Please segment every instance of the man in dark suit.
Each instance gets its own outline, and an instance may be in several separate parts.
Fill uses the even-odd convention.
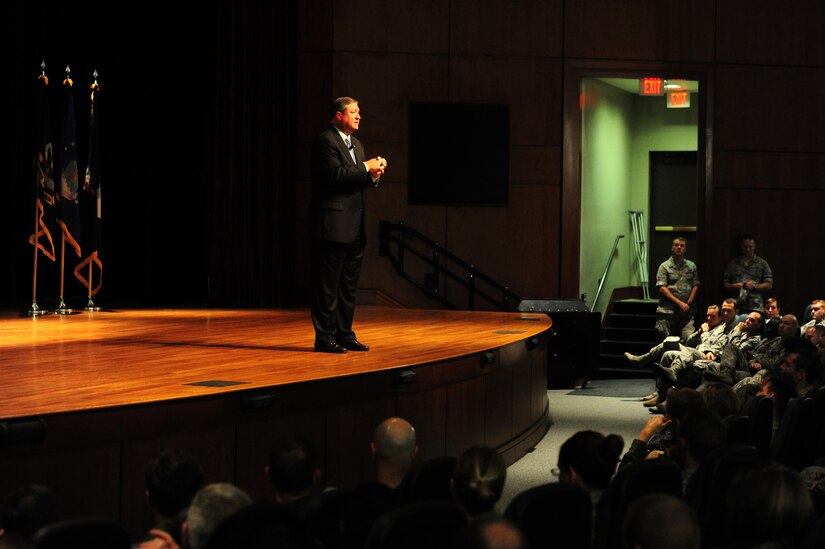
[[[358,341],[352,327],[355,304],[355,296],[365,245],[364,211],[365,205],[365,188],[372,186],[377,187],[388,161],[380,156],[367,160],[363,145],[351,135],[360,128],[360,111],[357,100],[348,97],[340,97],[333,102],[331,125],[314,140],[311,152],[312,192],[311,211],[312,261],[311,298],[311,314],[315,332],[315,352],[344,353],[348,351],[366,351],[370,348]]]

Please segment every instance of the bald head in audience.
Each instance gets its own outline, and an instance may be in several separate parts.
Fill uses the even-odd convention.
[[[390,417],[376,427],[371,445],[371,451],[376,463],[377,481],[394,489],[399,485],[418,454],[415,429],[409,422],[399,417]]]

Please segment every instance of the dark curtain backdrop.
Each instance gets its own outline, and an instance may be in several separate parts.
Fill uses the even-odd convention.
[[[18,0],[4,5],[2,44],[5,89],[12,93],[2,101],[3,130],[0,157],[5,173],[0,221],[0,307],[27,310],[32,300],[33,253],[26,241],[33,228],[35,187],[32,168],[34,152],[34,88],[42,59],[48,64],[53,140],[56,147],[65,106],[61,88],[65,66],[70,64],[74,81],[79,173],[83,177],[88,151],[89,97],[93,69],[99,71],[103,213],[102,234],[103,286],[95,301],[103,307],[205,305],[236,307],[280,306],[291,302],[294,250],[294,175],[293,158],[295,1],[275,2],[212,0],[185,10],[159,0],[149,0],[133,11],[111,2],[44,4]],[[59,265],[40,258],[37,299],[42,307],[53,307],[58,300]],[[84,306],[86,291],[67,268],[65,296],[69,306]]]
[[[294,131],[295,1],[283,2],[227,2],[219,14],[215,120],[214,187],[212,195],[211,302],[217,305],[247,307],[290,305],[292,301],[294,244]]]

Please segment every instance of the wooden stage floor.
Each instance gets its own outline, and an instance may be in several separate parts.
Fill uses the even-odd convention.
[[[339,355],[314,353],[312,328],[308,310],[236,310],[202,309],[124,310],[31,318],[8,314],[0,317],[0,420],[162,402],[360,374],[451,359],[496,348],[537,335],[551,327],[551,321],[545,314],[422,310],[361,306],[356,313],[355,329],[361,341],[371,346],[370,352]]]

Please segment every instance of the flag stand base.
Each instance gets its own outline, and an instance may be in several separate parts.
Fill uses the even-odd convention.
[[[79,311],[66,307],[65,303],[61,299],[61,301],[58,307],[53,313],[61,315],[66,315],[79,314]]]
[[[102,310],[102,307],[99,306],[94,303],[92,299],[89,299],[84,311],[91,312],[97,312]]]
[[[38,306],[36,302],[33,302],[30,308],[27,313],[29,317],[42,316],[51,314],[51,311],[42,309]]]

